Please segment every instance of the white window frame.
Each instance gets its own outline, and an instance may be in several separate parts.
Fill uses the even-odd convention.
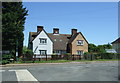
[[[40,55],[46,55],[47,54],[47,50],[38,50],[40,51]]]
[[[39,38],[40,40],[40,44],[46,45],[47,43],[47,38]]]
[[[77,55],[83,55],[84,54],[83,50],[77,50]]]
[[[77,45],[84,45],[84,41],[82,40],[77,40]]]

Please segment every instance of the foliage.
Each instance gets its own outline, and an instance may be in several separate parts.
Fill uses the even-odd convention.
[[[108,44],[100,45],[97,46],[93,44],[89,44],[88,47],[88,51],[91,53],[105,53],[106,52],[105,49],[111,49],[112,47],[109,43]]]
[[[90,52],[85,52],[84,55],[88,55],[89,53]]]
[[[72,55],[70,53],[66,53],[66,55],[65,53],[63,58],[66,60],[68,60],[72,58]]]
[[[13,55],[9,54],[6,54],[2,55],[2,64],[7,64],[11,62],[10,59],[12,58],[13,60]]]
[[[90,53],[92,54],[89,53],[87,54],[84,55],[84,56],[86,60],[93,60],[106,59],[119,59],[120,54],[114,53]]]
[[[16,52],[16,46],[18,49],[18,55],[19,57],[22,53],[22,51],[24,36],[23,32],[24,30],[24,25],[26,17],[24,16],[26,16],[28,11],[27,12],[26,8],[23,8],[22,2],[3,2],[2,5],[2,43],[3,41],[2,45],[2,49],[5,50],[9,50],[11,53],[11,51],[14,52],[14,56]]]
[[[26,46],[23,46],[23,50],[22,48],[23,54],[27,54],[26,53],[28,49]]]
[[[30,48],[29,50],[25,45],[23,48],[23,52],[24,58],[26,58],[28,60],[32,60],[33,58],[33,52]]]
[[[88,47],[88,52],[96,52],[97,50],[97,46],[93,44],[89,44]]]

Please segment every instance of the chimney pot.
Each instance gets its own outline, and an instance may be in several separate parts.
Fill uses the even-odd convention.
[[[72,36],[73,35],[77,33],[77,29],[71,29]]]
[[[59,34],[59,28],[53,28],[53,34]]]
[[[41,32],[43,30],[43,26],[37,26],[37,32]]]

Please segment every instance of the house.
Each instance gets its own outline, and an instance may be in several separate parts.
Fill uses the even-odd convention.
[[[33,50],[33,53],[36,55],[47,55],[45,54],[49,55],[53,54],[53,42],[49,36],[43,28],[43,26],[37,26],[37,32],[29,32],[29,39],[28,48]],[[37,56],[37,57],[41,58],[40,57],[44,58],[46,56]]]
[[[61,34],[59,33],[59,29],[57,28],[53,28],[53,33],[48,33],[44,30],[43,26],[37,26],[37,32],[30,32],[29,35],[29,40],[28,47],[33,50],[34,54],[38,55],[42,55],[45,54],[50,55],[54,53],[55,54],[61,55],[62,54],[69,53],[73,55],[73,54],[76,55],[82,55],[85,53],[83,52],[88,52],[88,42],[81,32],[77,32],[77,29],[73,29],[71,30],[71,34]]]
[[[112,48],[116,50],[117,53],[120,53],[120,36],[119,38],[112,42]]]

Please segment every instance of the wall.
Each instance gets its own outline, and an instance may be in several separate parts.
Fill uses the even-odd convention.
[[[120,54],[120,43],[116,43],[112,45],[112,48],[116,50],[118,54],[119,52]]]
[[[40,50],[47,50],[47,55],[49,55],[53,54],[53,43],[44,31],[42,30],[40,34],[33,40],[33,50],[34,54],[39,55],[40,53],[39,49]],[[40,42],[39,38],[47,38],[47,44],[43,45],[40,44]],[[36,48],[37,46],[38,48],[37,49]],[[35,52],[35,48],[36,50],[36,51]]]
[[[81,34],[77,35],[77,36],[72,43],[72,54],[77,54],[77,50],[83,50],[83,52],[88,52],[88,44],[85,40]],[[77,45],[77,40],[83,40],[84,44],[80,46]]]

